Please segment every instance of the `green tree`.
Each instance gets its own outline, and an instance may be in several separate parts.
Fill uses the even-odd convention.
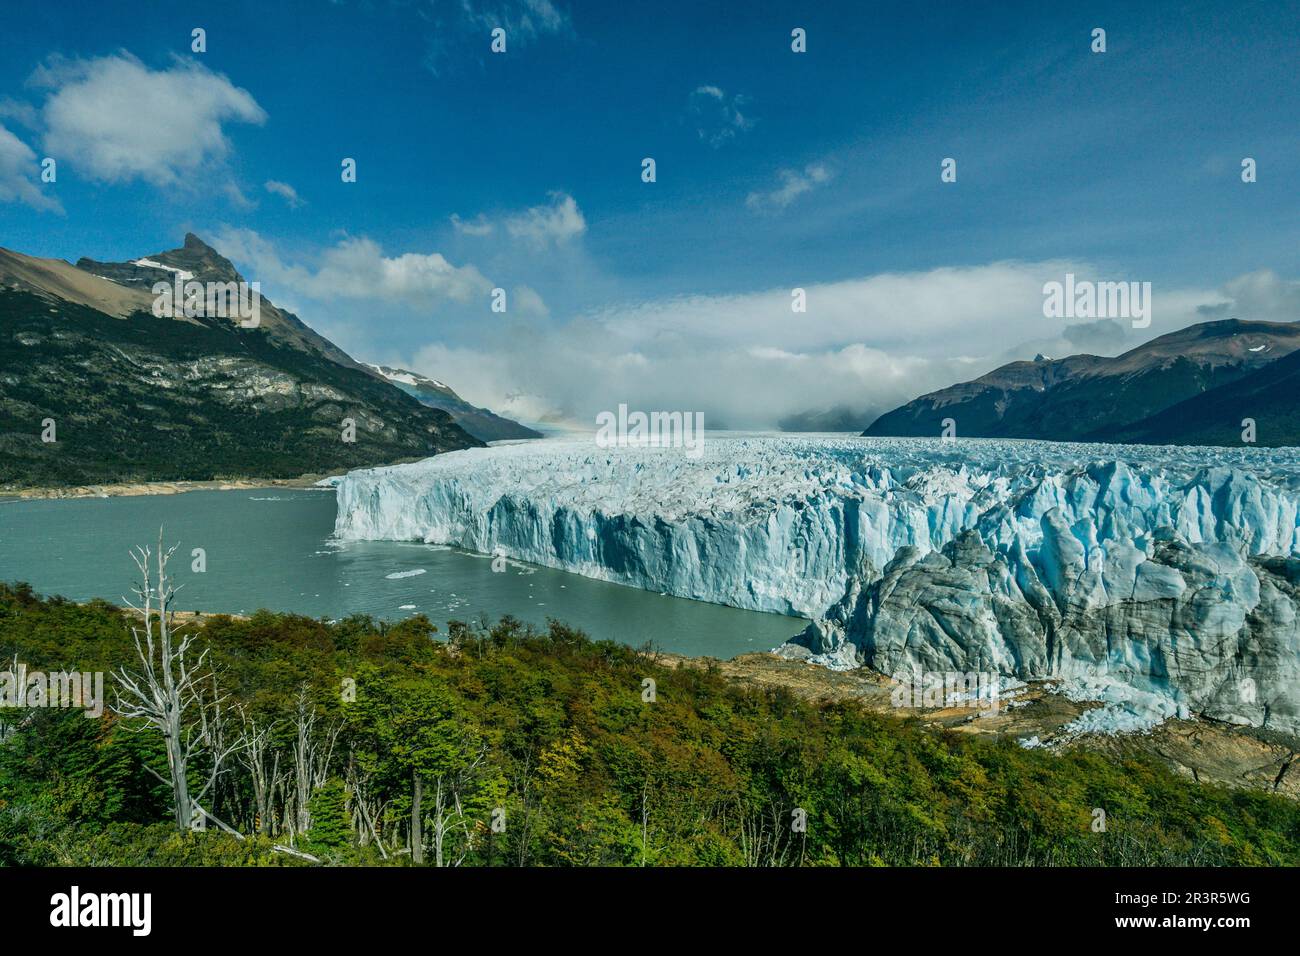
[[[343,781],[336,778],[330,780],[313,795],[310,801],[311,826],[306,836],[308,847],[314,850],[329,850],[342,848],[349,844],[352,831],[352,822],[347,811],[347,794]]]

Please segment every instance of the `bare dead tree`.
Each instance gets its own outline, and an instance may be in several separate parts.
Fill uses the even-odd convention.
[[[309,803],[312,795],[327,782],[334,749],[342,726],[340,722],[335,722],[317,731],[317,711],[307,698],[307,688],[304,684],[298,692],[295,720],[296,738],[293,748],[293,768],[296,817],[296,833],[305,833],[311,825]]]
[[[410,832],[410,850],[413,862],[421,866],[424,861],[423,810],[422,802],[423,794],[423,782],[417,770],[412,768],[412,798]]]
[[[766,809],[750,806],[744,798],[736,797],[733,802],[733,808],[736,813],[738,824],[738,840],[745,867],[778,867],[787,865],[790,850],[789,841],[783,839],[782,830],[783,820],[782,809],[773,802]]]
[[[534,767],[535,746],[530,744],[525,752],[521,763],[512,775],[512,785],[514,790],[519,793],[522,810],[521,817],[517,830],[517,866],[522,867],[527,864],[529,843],[531,834],[532,815],[532,783]]]
[[[279,751],[271,752],[271,747],[275,725],[259,725],[256,720],[245,718],[243,729],[243,745],[237,758],[247,772],[253,789],[253,818],[256,831],[261,834],[268,834],[274,829],[273,804],[276,783],[279,778]]]
[[[745,867],[757,867],[762,859],[765,837],[760,820],[750,813],[741,798],[736,798],[735,805],[738,821],[738,840]]]
[[[473,820],[463,811],[461,795],[462,789],[472,780],[487,757],[487,745],[481,744],[478,749],[463,767],[451,773],[434,775],[432,832],[435,866],[442,867],[448,864],[448,857],[445,853],[447,835],[455,831],[461,832],[464,838],[458,855],[450,865],[458,867],[474,846]]]
[[[218,798],[220,781],[228,770],[231,758],[237,757],[244,744],[243,736],[231,726],[231,713],[242,719],[242,710],[237,706],[226,707],[227,696],[219,690],[216,669],[208,668],[206,673],[200,674],[196,688],[198,705],[192,709],[197,718],[193,732],[204,749],[204,762],[208,763],[208,773],[197,793],[190,796],[194,811],[201,813],[223,830],[243,839],[243,835],[221,820],[208,808],[213,806]]]
[[[356,769],[355,764],[350,763],[348,771],[347,788],[350,793],[353,808],[358,812],[351,815],[358,830],[358,841],[361,846],[366,846],[372,838],[378,848],[383,859],[388,860],[388,854],[383,841],[375,823],[376,818],[382,819],[383,805],[378,799],[370,796],[368,775],[363,777]]]
[[[166,567],[177,546],[164,550],[160,528],[155,579],[150,559],[156,556],[148,547],[137,547],[132,556],[143,578],[134,591],[139,603],[123,600],[142,617],[141,625],[131,627],[139,668],[136,673],[123,668],[113,674],[117,684],[114,709],[123,718],[141,721],[140,727],[156,729],[163,737],[170,779],[146,768],[172,789],[175,823],[180,831],[189,830],[197,812],[235,833],[201,806],[218,780],[228,759],[241,748],[240,737],[226,734],[227,698],[218,689],[215,672],[208,664],[208,648],[198,649],[193,632],[180,633],[185,625],[175,626],[172,604],[177,590],[168,581]],[[206,765],[208,777],[192,793],[189,781],[190,771]]]
[[[641,866],[645,868],[647,864],[648,834],[648,798],[649,778],[648,774],[643,784],[643,789],[641,799]]]
[[[295,848],[289,847],[279,844],[274,844],[271,851],[279,852],[317,864],[321,864],[322,860],[315,856],[301,851]]]
[[[0,742],[4,741],[31,723],[34,719],[35,711],[30,709],[19,709],[13,717],[6,716],[5,720],[0,722]],[[17,679],[21,672],[23,667],[20,663],[18,653],[14,652],[9,672]],[[24,692],[21,686],[18,690],[20,695]]]

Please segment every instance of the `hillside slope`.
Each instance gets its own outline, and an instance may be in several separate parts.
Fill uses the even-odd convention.
[[[428,407],[441,409],[449,413],[462,428],[475,437],[485,442],[510,439],[533,439],[542,437],[541,433],[510,419],[498,415],[486,408],[474,406],[465,400],[446,384],[407,370],[378,365],[368,366],[400,389],[409,394]]]
[[[1147,418],[1107,432],[1103,440],[1148,444],[1242,445],[1243,420],[1252,419],[1256,424],[1256,443],[1262,446],[1282,446],[1300,443],[1300,351],[1296,351],[1244,377],[1186,400]]]
[[[924,395],[878,418],[862,434],[876,437],[941,435],[944,419],[954,419],[958,436],[1024,438],[1064,441],[1107,440],[1124,427],[1150,417],[1178,403],[1236,381],[1300,348],[1300,324],[1228,320],[1198,324],[1160,337],[1114,358],[1085,355],[1011,363],[974,380]]]
[[[264,301],[261,328],[245,329],[227,318],[155,318],[144,276],[119,269],[124,284],[98,274],[112,263],[77,269],[65,263],[0,250],[0,489],[135,481],[296,476],[411,459],[483,444],[458,427],[445,412],[427,407],[361,367],[290,314]],[[210,247],[186,240],[195,257],[218,257]],[[208,264],[192,262],[200,270],[233,268],[209,258]],[[344,441],[345,419],[355,421],[355,441]],[[53,420],[55,442],[42,441],[47,420]]]
[[[200,282],[238,282],[244,280],[232,263],[192,233],[187,233],[182,247],[120,263],[101,262],[83,257],[76,265],[77,270],[109,280],[117,285],[140,291],[147,295],[146,309],[155,299],[150,291],[157,282],[172,283],[177,273]],[[311,329],[293,313],[278,308],[266,298],[261,298],[260,329],[275,341],[318,354],[344,366],[365,370],[363,366],[331,342]]]

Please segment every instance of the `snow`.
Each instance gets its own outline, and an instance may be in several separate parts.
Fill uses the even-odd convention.
[[[1235,634],[1269,645],[1249,651],[1284,661],[1272,678],[1274,720],[1300,719],[1300,639],[1273,579],[1263,582],[1252,559],[1300,557],[1300,450],[1093,445],[1001,440],[708,435],[697,458],[670,447],[599,448],[593,438],[556,440],[452,452],[413,464],[357,471],[336,480],[339,539],[415,540],[507,557],[671,595],[813,619],[808,658],[841,668],[865,662],[890,673],[916,662],[964,671],[976,660],[1018,678],[1073,677],[1095,670],[1161,699],[1120,700],[1101,721],[1123,725],[1120,709],[1147,715],[1210,700],[1227,718],[1259,723],[1263,713],[1224,699],[1213,682],[1243,664],[1222,647]],[[955,632],[915,624],[918,605]],[[1100,639],[1072,635],[1081,621],[1106,633]],[[1071,642],[1040,635],[1046,618]],[[1181,564],[1164,554],[1174,543],[1183,548]],[[1252,614],[1265,605],[1272,616],[1263,626]],[[1175,605],[1187,622],[1171,624]],[[892,627],[889,640],[872,629]]]
[[[133,265],[165,270],[174,273],[180,278],[182,282],[188,282],[194,278],[194,273],[189,272],[146,258],[131,261]]]
[[[369,364],[369,367],[379,372],[381,376],[390,381],[415,386],[426,382],[441,388],[447,388],[444,384],[436,380],[406,372],[389,368],[375,364]]]

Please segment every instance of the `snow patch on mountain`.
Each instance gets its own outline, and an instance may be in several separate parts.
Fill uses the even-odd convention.
[[[422,384],[429,384],[438,388],[445,388],[449,387],[439,381],[402,370],[367,362],[368,367],[374,370],[389,381],[405,384],[411,386],[418,386]]]
[[[130,264],[138,266],[159,269],[175,273],[181,281],[188,282],[194,278],[194,273],[190,272],[147,258],[140,258],[142,259],[132,260]]]

